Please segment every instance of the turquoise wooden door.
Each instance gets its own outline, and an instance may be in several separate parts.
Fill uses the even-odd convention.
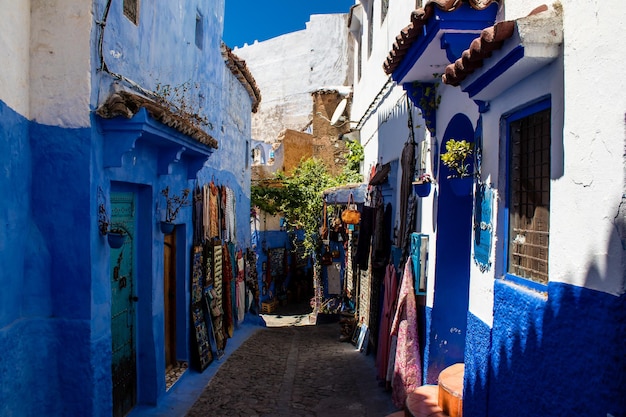
[[[131,192],[111,193],[111,218],[113,227],[124,229],[127,234],[125,242],[121,249],[110,249],[111,291],[112,372],[113,400],[113,417],[121,417],[127,414],[136,403],[137,391],[136,387],[137,373],[136,368],[135,335],[136,329],[135,306],[136,299],[135,294],[133,269],[135,261],[134,256],[135,208],[135,195]]]

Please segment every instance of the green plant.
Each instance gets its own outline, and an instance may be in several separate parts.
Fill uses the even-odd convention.
[[[181,208],[190,205],[190,203],[187,199],[191,190],[185,188],[180,196],[175,194],[170,196],[169,186],[168,186],[160,192],[165,197],[166,203],[166,211],[165,222],[170,223],[174,222]]]
[[[431,126],[434,121],[435,114],[441,101],[441,97],[438,93],[439,82],[434,82],[432,83],[415,81],[411,84],[413,84],[412,96],[417,99],[417,105],[421,110],[427,128],[431,128],[434,126]],[[437,74],[433,74],[434,78],[438,78]]]
[[[340,175],[333,177],[324,163],[316,158],[303,159],[290,175],[280,172],[276,173],[273,179],[260,182],[251,186],[251,205],[271,215],[282,214],[285,219],[286,228],[289,233],[298,230],[305,231],[302,245],[304,249],[304,257],[311,255],[317,248],[319,244],[319,223],[323,204],[322,193],[325,189],[350,183],[362,181],[362,176],[359,172],[361,162],[363,158],[363,148],[358,141],[348,141],[346,144],[347,152],[345,156],[347,162]]]
[[[336,177],[336,181],[340,184],[344,184],[361,182],[364,178],[360,173],[360,165],[364,158],[364,150],[361,144],[357,141],[348,140],[345,144],[347,151],[344,156],[346,161],[341,173]]]
[[[469,171],[470,165],[468,161],[473,152],[473,144],[464,140],[457,141],[457,140],[451,138],[446,143],[446,152],[440,156],[443,164],[456,174],[448,175],[448,178],[467,177],[471,175]]]
[[[104,195],[104,192],[101,187],[98,187],[98,192],[97,196],[98,200],[98,228],[101,235],[104,236],[110,233],[114,233],[124,235],[126,234],[125,230],[121,228],[114,225],[106,208],[106,199]]]

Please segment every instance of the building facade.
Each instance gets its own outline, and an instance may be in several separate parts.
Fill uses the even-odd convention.
[[[350,27],[360,41],[354,62],[361,81],[355,81],[352,120],[358,120],[367,165],[399,161],[408,136],[391,133],[394,112],[383,113],[397,102],[406,122],[410,111],[417,112],[414,154],[409,170],[436,178],[429,196],[416,198],[416,212],[408,228],[429,237],[426,294],[417,294],[420,315],[422,384],[436,384],[440,372],[452,363],[465,362],[464,414],[472,416],[499,415],[625,415],[623,366],[624,362],[625,285],[624,206],[625,174],[624,149],[624,98],[614,94],[624,84],[610,75],[620,70],[619,47],[612,39],[624,30],[617,17],[625,8],[616,1],[593,6],[567,1],[548,4],[512,1],[458,2],[440,0],[414,5],[384,7],[384,2],[359,2],[353,9]],[[470,142],[473,155],[466,162],[472,187],[464,195],[453,192],[457,174],[440,160],[451,140]],[[392,200],[401,219],[402,183],[398,183]],[[401,109],[409,99],[411,111]]]
[[[189,203],[195,188],[211,181],[231,189],[235,203],[236,239],[229,240],[240,249],[249,247],[250,119],[260,97],[253,78],[221,44],[224,1],[199,2],[79,1],[70,0],[52,4],[33,2],[3,3],[0,50],[6,58],[0,82],[0,144],[3,172],[0,187],[4,195],[0,207],[0,258],[4,264],[0,280],[4,287],[0,301],[0,338],[2,379],[0,385],[0,415],[83,415],[100,416],[123,415],[137,404],[155,404],[167,394],[166,365],[193,361],[190,297],[191,249],[195,234],[192,204],[182,206],[175,220],[175,233],[165,234],[159,228],[167,210],[163,190],[181,197],[189,189]],[[109,247],[108,239],[114,228],[123,230],[126,240],[121,248]]]

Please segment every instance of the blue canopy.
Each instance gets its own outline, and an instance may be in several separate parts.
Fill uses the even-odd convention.
[[[350,194],[352,194],[354,203],[361,204],[365,202],[367,194],[368,183],[357,183],[355,184],[348,184],[343,186],[330,188],[323,191],[323,195],[324,201],[328,204],[347,204]]]

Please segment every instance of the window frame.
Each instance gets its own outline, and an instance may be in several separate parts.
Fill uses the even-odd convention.
[[[122,8],[123,14],[130,22],[137,26],[139,25],[140,5],[141,0],[123,0],[122,4]],[[134,5],[134,17],[127,12]]]
[[[551,97],[545,96],[527,104],[522,107],[508,113],[502,115],[502,121],[504,129],[506,147],[504,157],[506,162],[504,182],[506,185],[505,202],[504,206],[503,249],[502,278],[515,283],[540,292],[547,292],[547,288],[549,281],[549,264],[548,267],[548,278],[545,284],[530,278],[522,277],[509,272],[510,232],[510,224],[512,188],[509,183],[511,178],[512,148],[512,141],[511,128],[513,123],[532,115],[550,109],[550,162],[553,158],[552,147],[553,147],[552,122],[553,115]],[[550,244],[549,239],[547,246],[549,251]],[[549,175],[549,181],[551,181],[551,172]],[[549,254],[546,260],[549,263]]]

